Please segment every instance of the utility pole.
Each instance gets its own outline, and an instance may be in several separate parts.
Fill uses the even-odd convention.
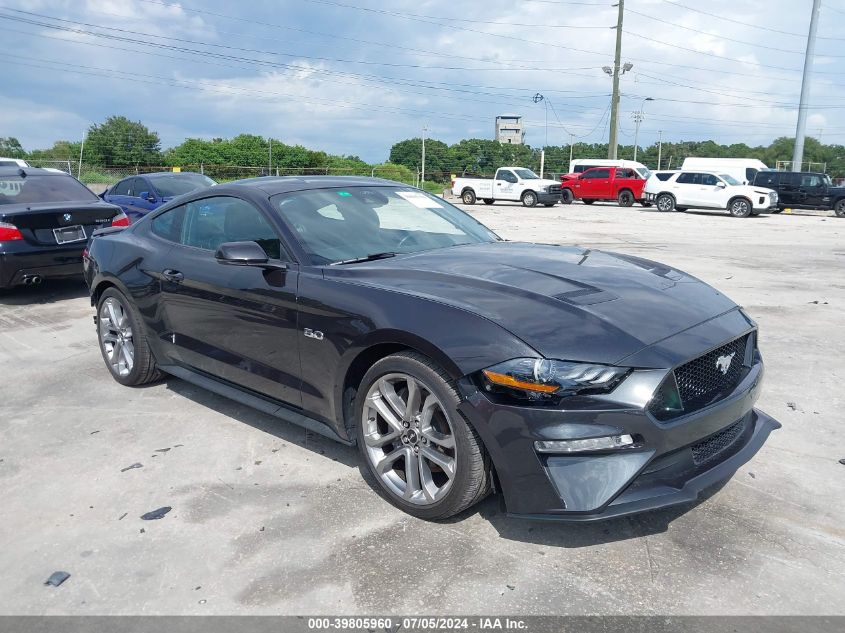
[[[569,165],[567,165],[567,169],[569,169],[573,159],[573,146],[574,136],[571,132],[570,135],[570,146],[569,161]]]
[[[269,158],[268,171],[268,175],[272,175],[272,137],[269,137]]]
[[[659,133],[658,152],[657,170],[660,170],[661,166],[662,150],[662,129],[657,132]]]
[[[807,112],[807,101],[809,93],[811,69],[812,68],[821,0],[814,0],[811,16],[804,62],[801,92],[792,165],[792,171],[800,171],[803,160]]]
[[[421,167],[420,188],[424,190],[425,170],[425,135],[428,129],[425,125],[422,129],[422,146],[421,163]]]
[[[83,136],[80,149],[80,154],[79,159],[77,179],[81,179],[81,173],[83,157],[85,138],[87,130],[83,132]]]
[[[613,85],[611,107],[609,140],[608,155],[608,159],[617,159],[618,137],[618,112],[620,97],[619,90],[622,38],[622,32],[624,8],[624,0],[618,0],[618,19],[616,29],[616,35],[615,58],[613,70]]]

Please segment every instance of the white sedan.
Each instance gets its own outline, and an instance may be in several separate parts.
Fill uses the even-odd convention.
[[[726,210],[733,217],[746,217],[777,209],[778,196],[776,192],[770,189],[742,184],[730,175],[713,172],[680,170],[654,172],[645,184],[644,195],[646,201],[654,203],[658,210],[665,212],[676,210],[682,211],[689,208]]]

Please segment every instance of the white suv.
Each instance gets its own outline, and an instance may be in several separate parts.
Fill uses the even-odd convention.
[[[744,185],[728,174],[700,171],[681,170],[679,171],[659,171],[652,174],[644,187],[644,197],[646,201],[653,202],[659,211],[685,210],[691,208],[726,210],[733,217],[746,217],[768,211],[777,209],[778,196],[776,192],[766,188]]]

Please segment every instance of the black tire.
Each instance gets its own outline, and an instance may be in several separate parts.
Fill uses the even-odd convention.
[[[619,192],[617,199],[618,205],[622,207],[631,207],[634,203],[635,199],[633,193],[629,190],[623,190]]]
[[[491,461],[479,436],[456,409],[461,400],[452,380],[445,372],[428,358],[418,353],[409,351],[395,354],[384,358],[375,363],[364,376],[356,396],[354,409],[357,442],[370,479],[374,480],[378,489],[387,500],[398,508],[421,519],[434,521],[446,519],[467,509],[488,495],[491,490]],[[380,379],[391,374],[402,374],[410,376],[422,383],[442,404],[454,438],[455,475],[450,487],[441,499],[422,505],[406,501],[384,483],[368,456],[362,420],[368,393]]]
[[[461,197],[462,202],[466,205],[471,205],[475,204],[476,200],[476,196],[473,190],[468,189],[462,192]]]
[[[483,199],[484,204],[489,205],[490,205],[494,204],[494,199],[489,199]]]
[[[727,210],[732,217],[743,218],[749,217],[752,214],[753,208],[751,201],[743,197],[737,197],[728,202]]]
[[[162,374],[157,368],[149,346],[141,317],[134,303],[116,288],[112,287],[105,290],[101,295],[97,303],[98,327],[98,344],[104,361],[110,373],[116,381],[125,386],[142,386],[162,379]],[[127,374],[123,375],[116,371],[109,359],[103,337],[103,333],[106,328],[106,324],[100,315],[104,305],[110,299],[116,301],[122,308],[131,328],[131,340],[134,351],[134,361],[133,366]]]
[[[845,217],[845,199],[841,199],[836,201],[834,205],[834,212],[837,217]]]
[[[521,197],[521,201],[524,206],[530,208],[536,206],[537,202],[537,196],[535,192],[529,190],[524,192]]]
[[[655,200],[655,205],[658,211],[665,212],[671,212],[676,210],[676,202],[673,195],[666,193],[660,193]]]
[[[569,189],[563,188],[561,194],[561,203],[567,205],[572,203],[574,198],[572,191]]]
[[[582,200],[583,204],[590,205],[594,203],[596,201],[592,199],[584,199]]]

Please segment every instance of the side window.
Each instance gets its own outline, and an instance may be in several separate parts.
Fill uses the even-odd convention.
[[[238,198],[221,196],[194,201],[187,204],[181,242],[185,245],[212,251],[216,250],[224,242],[255,241],[261,246],[270,259],[287,259],[278,236],[273,228],[261,213],[249,203]]]
[[[709,174],[702,174],[701,184],[709,186],[716,186],[720,181],[715,175]]]
[[[816,188],[821,186],[821,180],[818,175],[812,174],[802,175],[801,182],[801,186],[807,188]]]
[[[634,173],[632,169],[616,169],[616,177],[619,178],[629,179],[635,177]]]
[[[518,183],[518,178],[511,172],[507,170],[500,172],[500,179],[505,181],[509,183]]]
[[[676,182],[680,184],[696,184],[697,177],[696,179],[697,174],[689,172],[683,172],[677,178]]]
[[[596,169],[591,172],[593,178],[599,179],[606,178],[610,177],[610,169]]]
[[[129,178],[119,182],[117,185],[116,184],[113,188],[110,195],[131,195],[129,193],[133,179]]]
[[[154,217],[151,223],[151,231],[156,235],[164,239],[172,242],[179,243],[181,239],[182,228],[186,211],[186,207],[183,205],[170,210]]]
[[[777,176],[778,176],[777,172],[758,172],[753,182],[757,186],[772,188],[777,188],[778,180]]]
[[[758,170],[754,168],[746,168],[745,173],[747,182],[751,183],[753,182],[755,177],[758,172]]]
[[[150,187],[148,183],[142,178],[135,178],[133,182],[131,195],[135,197],[139,197],[142,192],[150,192]]]
[[[665,172],[661,173],[657,173],[656,175],[659,181],[667,181],[671,178],[672,174],[671,172]]]

